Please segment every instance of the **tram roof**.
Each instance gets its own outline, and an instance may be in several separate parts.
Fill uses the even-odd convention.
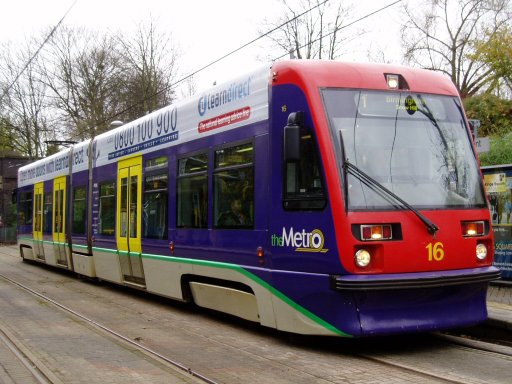
[[[437,72],[427,70],[387,64],[355,63],[319,60],[285,60],[269,65],[264,65],[255,71],[226,82],[214,86],[184,100],[177,102],[99,135],[93,139],[76,144],[71,148],[66,148],[55,154],[19,168],[19,186],[54,178],[69,171],[69,165],[73,166],[73,172],[87,168],[89,152],[92,152],[94,165],[106,164],[137,153],[149,152],[161,146],[175,144],[236,128],[242,125],[268,119],[268,84],[277,85],[293,82],[306,91],[315,91],[320,87],[331,87],[384,90],[389,90],[385,74],[399,74],[405,79],[409,90],[416,92],[452,95],[458,95],[455,87],[448,77]],[[68,158],[71,152],[75,155],[83,150],[83,162],[77,162],[79,158]],[[69,162],[68,166],[62,165],[66,158]]]
[[[386,74],[399,74],[406,80],[408,87],[400,90],[424,93],[441,94],[455,96],[459,95],[455,86],[449,77],[437,71],[391,64],[345,62],[333,60],[290,60],[273,63],[272,70],[274,80],[273,84],[292,82],[299,85],[304,89],[315,90],[322,87],[331,87],[378,90],[390,90],[386,81]]]

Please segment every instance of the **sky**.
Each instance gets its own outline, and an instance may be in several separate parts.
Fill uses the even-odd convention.
[[[0,0],[2,19],[0,26],[0,43],[9,42],[18,44],[28,37],[40,35],[42,31],[57,24],[71,7],[63,22],[66,26],[79,26],[99,32],[121,32],[129,35],[135,31],[138,25],[152,19],[159,31],[171,33],[173,43],[180,48],[180,69],[185,76],[211,63],[217,59],[258,37],[264,28],[263,20],[277,20],[281,6],[280,0],[217,0],[213,1],[199,0],[48,0]],[[348,53],[341,59],[348,61],[368,61],[367,50],[387,49],[386,60],[399,63],[400,59],[399,29],[400,9],[404,1],[350,26],[347,32],[355,33],[363,27],[367,32],[350,43]],[[198,91],[218,82],[226,81],[264,64],[263,58],[268,52],[268,48],[262,40],[194,75],[194,81]],[[395,1],[354,0],[353,19],[357,19]]]

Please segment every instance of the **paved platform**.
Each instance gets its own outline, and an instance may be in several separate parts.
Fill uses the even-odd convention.
[[[496,282],[492,282],[489,287],[487,296],[488,318],[487,323],[492,326],[504,329],[512,330],[512,281],[505,281],[501,280]]]
[[[33,366],[37,367],[51,383],[60,384],[99,383],[106,384],[125,383],[186,384],[199,383],[196,379],[187,373],[148,355],[129,344],[109,336],[101,330],[77,319],[65,311],[59,310],[36,297],[0,279],[0,307],[2,311],[0,322],[0,334],[5,336]],[[0,343],[0,379],[0,384],[21,383],[30,383],[33,377],[22,364],[14,358],[12,351],[8,350],[7,343]]]

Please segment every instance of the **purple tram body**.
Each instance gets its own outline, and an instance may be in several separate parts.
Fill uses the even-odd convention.
[[[215,87],[19,169],[18,199],[18,243],[22,258],[71,270],[77,273],[228,313],[266,326],[293,333],[353,337],[435,330],[478,323],[486,318],[486,284],[500,275],[493,265],[493,239],[481,176],[467,123],[456,89],[446,78],[432,72],[394,66],[299,60],[280,62]]]

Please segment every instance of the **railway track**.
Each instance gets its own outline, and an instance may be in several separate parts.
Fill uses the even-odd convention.
[[[175,367],[198,382],[217,383],[235,383],[253,382],[259,376],[264,383],[273,375],[277,382],[308,383],[312,382],[327,383],[349,382],[362,379],[373,380],[380,374],[382,383],[458,383],[509,382],[496,380],[486,381],[459,375],[450,371],[432,367],[425,363],[425,356],[431,348],[442,353],[452,354],[462,352],[510,364],[512,360],[507,352],[489,351],[489,345],[473,341],[471,346],[463,344],[463,339],[433,335],[414,336],[410,342],[403,342],[404,338],[391,338],[350,340],[329,338],[325,339],[301,337],[299,343],[290,343],[285,334],[266,329],[217,314],[200,310],[200,318],[191,310],[184,310],[185,323],[192,328],[185,330],[192,344],[204,343],[200,348],[216,354],[222,349],[224,365],[216,370],[204,369],[209,364],[199,362],[204,356],[187,356],[184,350],[163,347],[167,339],[160,344],[143,335],[140,339],[111,323],[105,323],[105,318],[98,318],[94,312],[81,313],[76,306],[62,303],[62,298],[77,295],[77,301],[86,300],[79,295],[101,295],[105,292],[126,296],[126,301],[117,303],[114,312],[123,311],[121,306],[132,305],[144,313],[148,307],[160,305],[159,299],[140,294],[146,304],[130,291],[108,285],[100,286],[72,278],[69,274],[47,268],[23,264],[17,261],[16,268],[22,267],[21,274],[0,272],[1,279],[15,287],[29,293],[46,306],[52,306],[66,312],[80,322],[84,322],[106,334],[140,351],[150,358]],[[171,331],[166,323],[155,320],[162,314],[158,311],[150,320],[160,336]],[[205,330],[200,328],[204,319],[218,329]],[[183,328],[183,323],[173,315],[172,319],[177,328]],[[164,301],[165,308],[160,309],[166,314],[174,310]],[[59,296],[54,293],[65,286],[69,291]],[[351,368],[345,377],[342,372],[344,364]],[[392,342],[397,344],[397,348],[390,348],[385,344]],[[414,359],[404,358],[415,353],[419,356]],[[226,373],[229,369],[242,372],[234,375],[230,372]],[[102,300],[99,296],[95,296],[95,300]],[[95,292],[86,293],[89,289]]]
[[[492,383],[498,381],[473,379],[466,377],[458,377],[456,369],[445,372],[437,372],[428,365],[420,365],[421,359],[411,361],[403,358],[404,352],[414,354],[414,348],[420,346],[427,349],[439,343],[447,348],[479,355],[492,356],[503,361],[507,364],[512,364],[512,348],[498,343],[493,343],[470,339],[465,336],[449,335],[439,332],[429,334],[402,336],[391,338],[382,337],[374,339],[360,339],[346,342],[341,349],[335,339],[325,339],[317,346],[324,351],[330,351],[338,354],[342,348],[352,350],[352,355],[366,360],[375,362],[401,371],[405,374],[414,375],[419,382],[433,382],[459,384],[478,383]],[[315,341],[311,337],[294,337],[295,344],[305,347]],[[502,383],[508,383],[510,379],[505,379]],[[395,341],[396,346],[388,344]]]
[[[476,342],[484,348],[487,348],[491,351],[499,350],[509,354],[512,349],[512,333],[507,329],[496,328],[490,325],[483,324],[483,325],[444,332],[441,335],[448,339],[457,342],[456,340],[460,340],[459,342],[466,345],[472,345]]]
[[[9,351],[19,364],[23,367],[26,374],[24,380],[39,384],[55,384],[57,380],[47,371],[45,367],[39,364],[36,358],[31,355],[23,346],[19,344],[17,339],[6,329],[0,325],[0,343],[5,349]],[[4,369],[3,375],[9,379],[7,379],[0,377],[0,382],[8,380],[15,384],[15,377],[19,376],[19,372],[10,372],[15,370],[12,366],[10,369]]]
[[[455,345],[459,348],[469,348],[482,353],[493,353],[500,358],[508,359],[512,364],[512,361],[508,357],[512,356],[512,348],[503,349],[496,345],[477,341],[470,342],[467,338],[458,336],[447,336],[443,334],[436,334],[435,337],[437,337],[448,343]],[[441,382],[460,384],[458,383],[468,383],[467,378],[458,378],[451,375],[443,374],[439,374],[431,371],[395,361],[392,358],[379,356],[375,356],[364,354],[360,354],[360,356],[395,367],[399,367],[405,371],[414,372],[414,373],[423,375],[428,378],[437,379]]]
[[[124,342],[146,354],[152,358],[171,365],[207,384],[218,384],[216,381],[207,377],[177,361],[163,355],[143,345],[84,315],[19,282],[16,281],[6,275],[0,274],[0,278],[28,292],[32,295],[56,307],[82,321],[104,332],[108,335]],[[49,375],[49,371],[44,368],[39,368],[36,359],[28,357],[17,345],[15,338],[7,336],[5,331],[0,330],[0,341],[4,342],[25,366],[32,372],[34,377],[40,384],[54,383],[58,380],[53,375]]]

